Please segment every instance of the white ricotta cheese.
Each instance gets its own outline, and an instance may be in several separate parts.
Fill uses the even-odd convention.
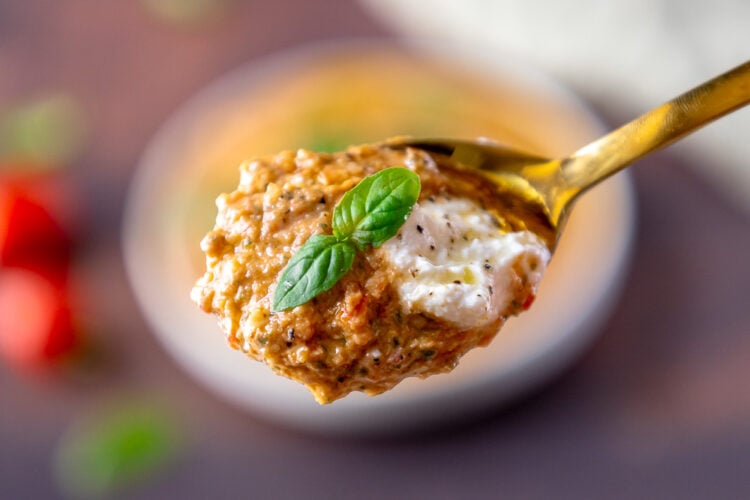
[[[517,261],[531,284],[536,287],[550,259],[550,252],[542,240],[530,231],[503,233],[493,215],[471,200],[445,197],[437,197],[416,205],[398,234],[381,247],[385,260],[395,269],[397,277],[395,283],[401,300],[407,310],[422,312],[451,322],[462,328],[479,327],[497,319],[515,298],[512,285],[514,277],[513,266]]]

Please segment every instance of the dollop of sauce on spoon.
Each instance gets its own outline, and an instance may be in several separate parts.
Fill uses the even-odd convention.
[[[190,296],[204,311],[215,314],[231,346],[268,365],[277,373],[305,384],[319,403],[328,403],[357,390],[373,395],[389,390],[406,377],[423,377],[452,370],[463,355],[474,347],[487,345],[508,318],[528,308],[551,255],[547,241],[528,225],[528,218],[510,209],[515,202],[497,194],[497,188],[479,175],[438,163],[427,153],[415,148],[395,149],[382,145],[354,146],[339,154],[316,153],[305,150],[284,152],[242,164],[238,189],[218,197],[216,226],[201,242],[208,266]],[[273,311],[272,297],[282,271],[296,251],[313,235],[330,233],[333,209],[345,194],[364,178],[394,165],[406,168],[418,174],[422,186],[417,204],[397,234],[381,246],[357,253],[351,269],[334,286],[305,303],[284,311]]]

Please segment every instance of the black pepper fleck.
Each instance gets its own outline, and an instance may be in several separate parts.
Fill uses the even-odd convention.
[[[435,355],[435,351],[433,350],[424,350],[423,349],[422,354],[425,359],[429,359],[433,357]]]
[[[287,332],[287,336],[286,347],[290,347],[295,338],[295,332],[294,328],[289,328]]]
[[[422,226],[421,225],[417,225],[416,227],[419,233],[423,233],[424,230]]]

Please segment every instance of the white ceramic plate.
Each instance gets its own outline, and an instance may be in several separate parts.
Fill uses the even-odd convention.
[[[211,200],[193,193],[211,178],[211,158],[196,160],[207,150],[238,147],[229,130],[223,134],[222,126],[257,112],[259,90],[277,86],[343,55],[364,61],[373,59],[373,51],[399,53],[403,50],[378,41],[324,44],[291,51],[236,70],[202,91],[165,124],[144,153],[129,195],[123,240],[127,270],[140,306],[166,350],[199,381],[228,400],[266,419],[303,429],[336,433],[383,433],[445,421],[494,406],[549,379],[575,358],[598,330],[616,300],[626,267],[634,224],[633,197],[629,179],[619,174],[587,194],[578,204],[531,311],[510,321],[489,347],[470,352],[452,373],[425,379],[408,379],[388,393],[373,398],[357,392],[328,406],[318,406],[303,386],[272,374],[269,368],[229,348],[213,317],[200,312],[188,297],[191,286],[200,273],[194,263],[199,237],[191,241],[191,224],[207,224],[190,211],[215,214]],[[549,154],[561,154],[574,150],[598,134],[602,128],[584,104],[559,85],[522,64],[504,58],[455,49],[448,51],[425,45],[410,45],[408,52],[430,60],[437,55],[454,70],[481,72],[484,80],[511,95],[512,101],[549,131]],[[528,134],[539,134],[532,122]]]

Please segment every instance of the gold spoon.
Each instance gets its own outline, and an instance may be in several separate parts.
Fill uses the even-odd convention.
[[[750,102],[750,60],[728,72],[714,78],[650,111],[582,148],[566,158],[550,159],[509,148],[493,142],[449,139],[417,139],[405,138],[388,141],[386,145],[393,148],[412,147],[427,151],[441,165],[480,173],[491,180],[504,198],[512,200],[507,208],[522,219],[523,225],[545,239],[553,251],[575,200],[588,189],[649,153],[664,147],[710,122],[745,105]]]

